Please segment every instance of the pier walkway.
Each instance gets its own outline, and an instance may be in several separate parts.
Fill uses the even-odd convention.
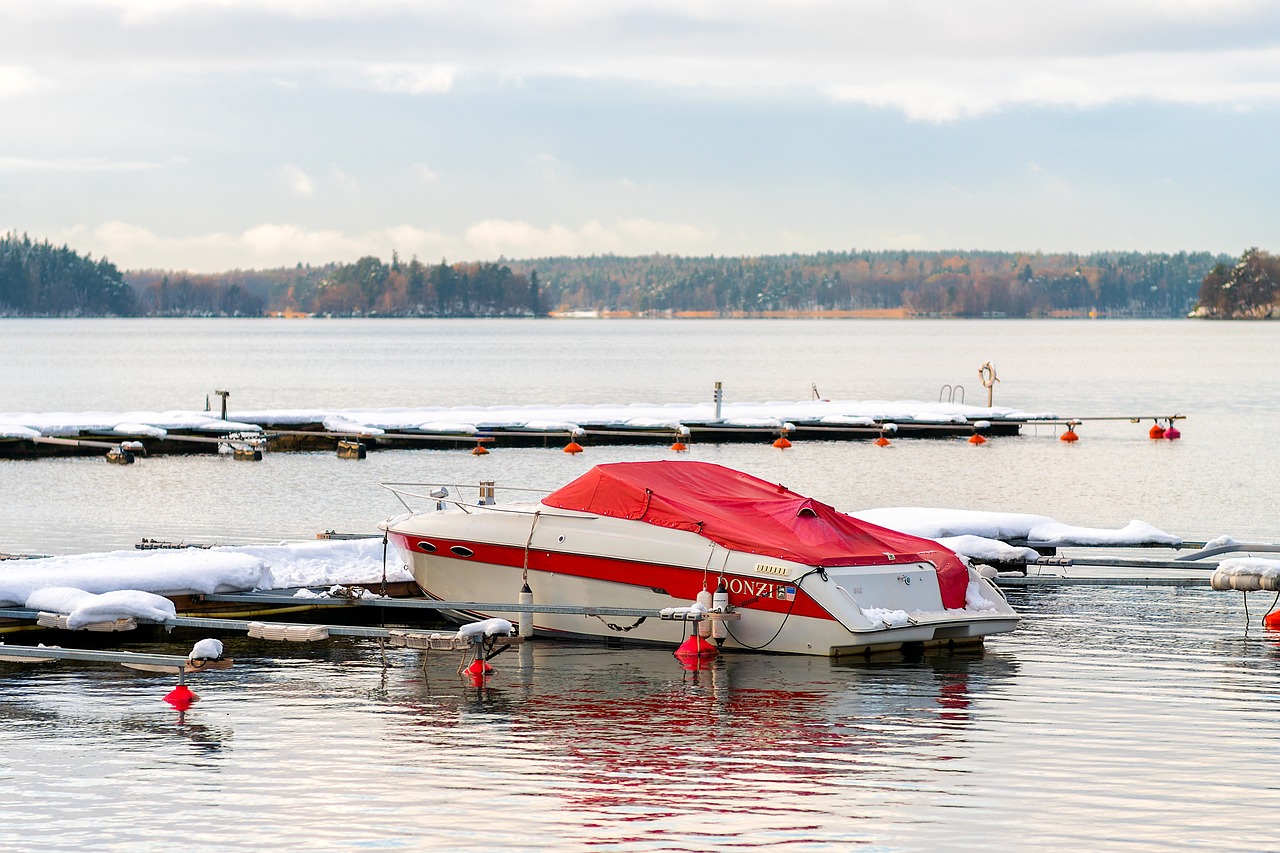
[[[326,451],[350,458],[362,458],[367,450],[393,448],[466,449],[479,454],[495,447],[557,447],[576,453],[585,446],[612,444],[667,444],[680,451],[690,443],[762,442],[784,447],[794,440],[840,441],[867,440],[884,443],[897,438],[963,438],[978,444],[990,438],[1016,436],[1028,427],[1047,429],[1064,440],[1074,440],[1081,425],[1104,420],[1153,424],[1143,437],[1177,438],[1176,422],[1185,415],[1152,413],[1117,416],[1074,416],[950,402],[874,401],[723,402],[718,396],[708,403],[686,404],[581,405],[292,410],[42,413],[0,413],[0,458],[30,458],[72,455],[104,455],[112,462],[129,462],[140,455],[229,453],[246,460],[260,459],[263,451]]]

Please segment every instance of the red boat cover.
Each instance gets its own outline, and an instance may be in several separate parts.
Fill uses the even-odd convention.
[[[542,500],[544,505],[625,519],[694,532],[729,549],[775,557],[817,567],[878,564],[891,553],[897,561],[928,561],[936,565],[943,604],[948,608],[964,608],[968,576],[965,564],[951,551],[933,541],[866,523],[781,486],[716,464],[691,461],[654,461],[648,462],[601,464]]]

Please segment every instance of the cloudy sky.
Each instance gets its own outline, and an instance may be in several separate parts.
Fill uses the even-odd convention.
[[[1206,250],[1280,249],[1280,3],[1270,0],[591,0],[456,2],[418,0],[0,0],[0,231],[24,232],[135,268],[218,270],[354,259],[365,254],[454,261],[573,254],[765,254],[841,249]]]

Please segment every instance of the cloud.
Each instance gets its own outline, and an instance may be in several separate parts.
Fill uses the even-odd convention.
[[[424,163],[419,162],[412,164],[412,171],[417,180],[421,183],[426,184],[435,184],[438,180],[438,176],[431,168]]]
[[[548,153],[540,153],[529,159],[529,167],[544,180],[548,182],[554,182],[560,179],[565,171],[564,164],[556,157]]]
[[[34,94],[53,88],[52,82],[36,73],[29,68],[20,66],[0,65],[0,99],[13,98]]]
[[[518,220],[489,219],[471,225],[465,232],[465,243],[481,257],[540,257],[566,255],[619,254],[644,254],[660,251],[678,253],[689,250],[698,250],[715,237],[715,232],[685,223],[671,223],[642,219],[619,220],[609,227],[591,220],[576,229],[557,224],[540,227]]]
[[[358,191],[360,188],[360,184],[357,178],[341,169],[336,165],[330,166],[330,172],[334,181],[342,188],[349,191]]]
[[[562,255],[639,254],[688,251],[702,252],[717,233],[690,224],[639,219],[619,220],[607,226],[593,220],[575,228],[561,225],[535,226],[523,221],[493,219],[476,222],[457,235],[406,224],[354,233],[287,223],[260,223],[238,233],[218,232],[167,237],[138,224],[112,220],[92,228],[78,225],[50,237],[56,241],[77,245],[77,249],[108,257],[122,269],[163,268],[211,272],[235,268],[270,268],[305,263],[349,262],[368,254],[387,259],[396,250],[400,255],[457,260],[493,260],[500,257],[519,258]]]
[[[420,95],[448,92],[453,87],[457,71],[456,67],[449,65],[408,65],[374,64],[363,67],[362,72],[375,90],[388,93]]]
[[[284,176],[292,189],[297,195],[309,196],[314,194],[315,190],[314,180],[303,170],[294,164],[286,164],[282,169]]]
[[[263,74],[269,79],[309,82],[412,96],[452,92],[462,75],[486,85],[507,86],[513,81],[593,81],[738,98],[824,95],[834,101],[897,110],[915,121],[957,121],[1027,104],[1084,108],[1140,100],[1232,106],[1280,103],[1280,58],[1273,33],[1280,31],[1280,4],[1264,0],[1081,0],[1071,3],[1028,3],[1023,0],[848,2],[841,0],[750,0],[729,4],[688,3],[681,0],[620,0],[606,4],[568,0],[531,4],[502,0],[483,4],[415,3],[408,0],[202,0],[73,0],[57,4],[15,4],[0,13],[0,29],[14,28],[10,65],[0,67],[0,94],[28,91],[40,70],[89,69],[130,79],[153,75],[185,82],[193,75]]]
[[[156,170],[183,162],[182,158],[172,158],[166,161],[151,162],[145,161],[116,161],[99,158],[63,158],[59,159],[12,157],[0,157],[0,172],[130,172]]]
[[[1041,105],[1089,108],[1111,104],[1147,101],[1200,105],[1280,103],[1280,48],[1256,50],[1194,53],[1127,53],[1108,56],[1024,57],[937,60],[906,67],[863,68],[851,82],[832,84],[823,90],[834,100],[896,109],[915,120],[945,122],[981,116],[1010,106]]]

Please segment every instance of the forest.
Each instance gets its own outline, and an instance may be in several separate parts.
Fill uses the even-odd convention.
[[[578,312],[632,316],[1171,317],[1263,317],[1277,314],[1277,258],[1253,248],[1238,259],[1207,253],[1102,252],[1093,254],[974,251],[848,251],[751,257],[605,256],[428,264],[393,253],[389,262],[370,256],[358,261],[205,274],[158,270],[119,271],[112,263],[11,233],[0,238],[0,316],[252,316],[531,317]]]
[[[1159,254],[1110,252],[1086,255],[976,251],[852,251],[760,257],[684,258],[674,256],[558,258],[511,262],[514,271],[539,270],[545,300],[563,310],[631,311],[640,314],[696,312],[725,316],[795,313],[899,311],[905,316],[998,317],[1096,316],[1127,317],[1182,317],[1195,307],[1203,276],[1226,257],[1202,253]]]
[[[1215,265],[1203,279],[1194,316],[1219,319],[1266,319],[1280,317],[1280,258],[1252,247],[1234,264],[1220,263]]]
[[[135,313],[135,295],[116,267],[104,258],[96,261],[87,256],[81,256],[65,246],[55,247],[47,242],[35,242],[27,235],[8,233],[0,237],[0,316],[78,316],[127,315]]]

